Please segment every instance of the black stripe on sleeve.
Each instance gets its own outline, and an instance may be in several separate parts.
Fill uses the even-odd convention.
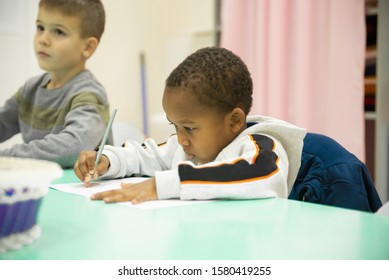
[[[197,167],[183,163],[179,165],[178,169],[181,182],[183,183],[191,181],[195,181],[199,183],[203,182],[209,183],[241,181],[245,180],[265,178],[278,170],[277,162],[278,156],[274,151],[275,145],[274,141],[269,137],[262,135],[251,135],[253,144],[257,146],[257,153],[251,163],[242,158],[233,163],[224,163],[218,166],[202,167],[201,166]]]

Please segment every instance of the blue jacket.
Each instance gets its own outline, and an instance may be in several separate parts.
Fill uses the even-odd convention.
[[[304,145],[302,153],[301,165],[295,182],[288,199],[298,200],[359,210],[372,212],[376,212],[382,204],[370,175],[366,167],[356,156],[349,152],[334,140],[323,135],[311,133],[308,133],[304,139]]]

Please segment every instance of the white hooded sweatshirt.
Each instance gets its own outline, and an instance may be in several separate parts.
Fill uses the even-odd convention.
[[[158,199],[178,198],[184,200],[199,199],[250,199],[276,197],[287,198],[295,180],[300,166],[302,149],[306,130],[283,121],[268,117],[258,116],[247,117],[247,128],[219,153],[214,161],[200,165],[190,160],[178,143],[176,135],[171,136],[164,145],[158,145],[153,139],[146,139],[143,146],[134,141],[126,141],[124,147],[105,146],[103,153],[110,159],[110,168],[101,178],[118,178],[135,175],[155,176]]]

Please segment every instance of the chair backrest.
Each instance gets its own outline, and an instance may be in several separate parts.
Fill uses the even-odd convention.
[[[300,200],[322,204],[372,212],[377,211],[382,204],[368,170],[364,164],[354,155],[348,151],[333,139],[323,135],[312,133],[307,133],[304,142],[301,164],[296,180],[289,195],[289,199]]]
[[[134,140],[139,143],[142,144],[145,138],[145,136],[141,131],[131,124],[128,123],[114,122],[112,126],[113,142],[114,146],[119,146],[123,144],[127,140]]]

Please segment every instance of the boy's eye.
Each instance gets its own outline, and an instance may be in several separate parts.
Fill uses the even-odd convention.
[[[36,29],[37,27],[37,31],[41,32],[44,31],[44,27],[41,25],[37,25]]]
[[[183,129],[188,132],[192,132],[196,129],[195,128],[191,127],[184,127],[181,129]],[[178,126],[175,124],[170,122],[169,124],[174,126],[174,127],[176,131],[178,130]]]
[[[63,33],[63,31],[59,29],[55,29],[54,32],[56,35],[61,36],[65,36],[66,35],[64,31]]]

